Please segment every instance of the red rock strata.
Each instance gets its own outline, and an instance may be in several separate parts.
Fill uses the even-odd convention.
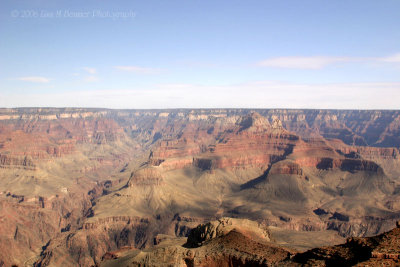
[[[258,114],[250,110],[130,110],[72,109],[30,109],[0,109],[0,200],[4,208],[0,212],[0,229],[13,229],[2,233],[2,247],[4,265],[32,263],[35,256],[38,263],[61,265],[61,260],[71,256],[71,266],[97,264],[106,251],[113,251],[125,246],[139,247],[150,246],[155,235],[165,233],[185,236],[192,227],[208,218],[228,215],[257,219],[270,224],[292,229],[315,230],[334,229],[344,236],[360,236],[380,233],[392,227],[399,214],[399,181],[400,111],[276,110],[257,110]],[[107,217],[107,213],[96,213],[96,205],[101,206],[101,200],[108,198],[131,206],[132,214],[125,214],[127,208],[113,206],[116,212]],[[179,192],[179,185],[174,185],[175,174],[179,174],[189,192]],[[239,264],[239,258],[227,256],[221,263]],[[154,204],[159,210],[147,208],[138,199]],[[379,252],[376,257],[392,257],[392,252]],[[195,196],[202,200],[185,207]],[[135,200],[123,202],[128,198]]]

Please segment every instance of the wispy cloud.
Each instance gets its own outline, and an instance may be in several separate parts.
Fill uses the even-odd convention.
[[[94,76],[89,76],[85,78],[84,81],[87,82],[97,82],[99,80],[98,77]]]
[[[221,67],[221,63],[203,61],[187,60],[179,60],[175,62],[178,64],[186,67],[193,68],[212,68]]]
[[[143,67],[137,66],[114,66],[114,68],[121,71],[125,71],[130,72],[142,74],[156,74],[162,71],[160,69]]]
[[[96,74],[97,70],[95,68],[87,67],[83,67],[85,68],[81,68],[90,74]]]
[[[26,77],[19,77],[18,80],[29,82],[36,83],[47,83],[51,80],[45,77],[37,76],[28,76]]]
[[[302,69],[320,69],[334,63],[351,61],[352,59],[348,57],[340,57],[318,56],[314,56],[310,57],[279,57],[267,59],[262,61],[258,63],[258,66],[267,67],[287,68]]]
[[[256,66],[263,67],[283,68],[300,69],[321,69],[330,65],[337,63],[361,62],[364,63],[383,63],[381,62],[390,63],[400,63],[400,52],[386,57],[345,57],[323,56],[315,56],[305,57],[299,56],[277,57],[271,58],[258,62]]]
[[[380,61],[387,62],[396,63],[400,63],[400,53],[398,53],[387,57],[383,57],[379,59]]]

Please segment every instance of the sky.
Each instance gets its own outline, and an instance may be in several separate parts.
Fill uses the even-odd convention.
[[[164,108],[305,108],[350,109],[400,109],[400,0],[394,0],[250,0],[246,1],[168,0],[152,1],[116,0],[0,0],[0,107],[95,107],[133,109]]]

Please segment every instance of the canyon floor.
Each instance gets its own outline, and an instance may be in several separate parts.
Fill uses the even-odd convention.
[[[331,266],[337,264],[386,264],[395,266],[399,259],[399,232],[396,223],[400,218],[400,111],[326,110],[260,110],[238,109],[172,110],[117,110],[65,108],[23,108],[17,109],[0,109],[0,266],[233,266],[310,265]]]

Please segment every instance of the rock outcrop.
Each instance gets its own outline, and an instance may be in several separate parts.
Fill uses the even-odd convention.
[[[268,242],[269,238],[268,230],[254,222],[247,220],[240,220],[229,218],[221,218],[220,220],[201,225],[193,229],[184,245],[166,245],[162,242],[154,249],[139,253],[132,257],[125,256],[126,262],[129,266],[222,266],[272,266],[283,262],[287,262],[292,254],[291,250],[286,250],[278,246]],[[122,264],[122,260],[114,252],[115,258],[104,262],[104,266],[110,266]],[[190,248],[190,245],[195,245],[196,248]]]
[[[227,234],[232,230],[241,231],[253,236],[256,240],[257,237],[266,241],[270,241],[270,235],[266,226],[263,226],[256,222],[244,219],[225,218],[221,218],[221,219],[203,224],[198,225],[196,228],[192,229],[184,246],[191,247],[195,248],[200,246],[214,238],[223,236]]]
[[[345,244],[331,247],[316,248],[306,252],[297,254],[293,259],[294,263],[299,263],[308,266],[335,266],[342,265],[351,266],[355,265],[360,266],[398,266],[400,262],[400,229],[398,226],[397,228],[374,237],[364,238],[349,238]]]
[[[148,167],[150,168],[146,168],[138,170],[131,174],[131,177],[128,183],[129,188],[130,187],[135,186],[152,186],[150,185],[158,186],[162,184],[163,180],[163,178],[161,172],[155,167]]]
[[[182,245],[169,241],[167,237],[153,249],[138,253],[132,249],[130,254],[125,248],[115,252],[105,254],[103,258],[103,266],[116,266],[120,265],[133,266],[243,266],[330,266],[398,266],[400,259],[400,227],[377,236],[366,238],[349,238],[344,244],[333,246],[316,248],[303,252],[298,252],[283,246],[279,246],[266,240],[256,239],[247,232],[248,228],[240,226],[240,222],[235,223],[238,228],[217,230],[222,222],[211,222],[199,226],[192,230],[186,243]],[[186,244],[196,244],[195,248],[188,248]],[[226,218],[222,220],[231,220]]]

